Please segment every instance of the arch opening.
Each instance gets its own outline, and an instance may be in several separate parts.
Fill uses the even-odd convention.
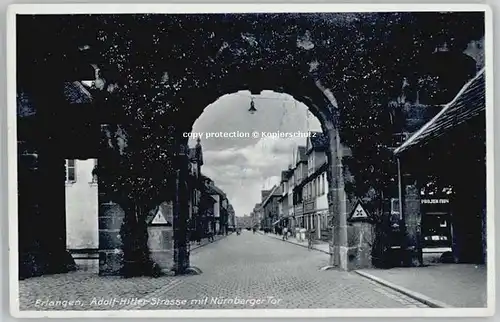
[[[331,142],[328,131],[332,129],[331,119],[326,118],[330,113],[326,98],[317,90],[316,104],[310,96],[306,96],[299,92],[293,96],[282,91],[263,89],[256,96],[249,90],[241,90],[221,96],[203,108],[195,109],[200,112],[190,128],[190,132],[183,133],[182,143],[193,153],[195,159],[190,159],[187,171],[201,182],[201,191],[187,193],[188,205],[177,204],[179,214],[190,214],[176,220],[183,221],[182,226],[187,228],[188,237],[182,232],[175,238],[197,243],[204,238],[213,238],[214,234],[225,234],[238,228],[261,230],[266,233],[272,231],[283,234],[283,228],[287,227],[289,234],[298,229],[315,229],[315,237],[326,243],[331,241],[331,221],[328,198],[331,176]],[[248,187],[242,181],[255,175],[259,175],[257,184]],[[198,206],[208,199],[203,194],[214,196],[217,202],[208,205]],[[272,194],[281,197],[280,210]],[[256,109],[252,115],[249,110],[252,105]],[[307,105],[299,101],[298,97],[312,105]],[[307,202],[308,211],[304,214],[304,206]],[[228,207],[233,218],[227,216]],[[323,108],[318,108],[321,103],[325,104]]]

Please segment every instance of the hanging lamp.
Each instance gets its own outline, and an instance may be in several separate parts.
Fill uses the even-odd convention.
[[[250,107],[248,111],[251,113],[249,114],[254,114],[257,110],[256,111],[255,104],[252,96],[251,98]]]

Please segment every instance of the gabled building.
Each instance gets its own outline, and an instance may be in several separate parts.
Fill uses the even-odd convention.
[[[264,218],[265,228],[273,230],[275,226],[279,223],[279,200],[281,197],[281,190],[279,185],[275,185],[271,190],[269,194],[265,194],[268,196],[263,200],[262,207],[264,213],[263,216]]]
[[[323,238],[328,239],[331,235],[328,228],[329,216],[327,195],[328,191],[327,168],[328,164],[326,154],[328,146],[328,141],[326,136],[321,132],[310,132],[306,145],[306,149],[308,174],[307,178],[301,182],[303,192],[304,208],[304,216],[305,228],[309,229],[312,228],[316,230],[317,238]]]
[[[255,204],[255,205],[251,214],[252,220],[252,227],[258,228],[260,229],[264,227],[263,222],[262,210],[261,205],[260,203]]]
[[[299,146],[296,150],[294,154],[294,158],[295,166],[293,170],[293,189],[292,198],[293,202],[294,222],[294,227],[304,227],[303,218],[303,198],[301,182],[307,177],[307,161],[306,146]]]
[[[228,223],[227,227],[229,231],[234,231],[236,224],[235,212],[233,207],[230,203],[228,206]]]
[[[291,164],[288,166],[287,175],[287,180],[285,184],[285,188],[287,193],[287,197],[286,200],[288,204],[287,209],[288,209],[288,213],[289,223],[290,227],[288,228],[294,229],[295,225],[295,220],[294,197],[294,192],[295,183],[294,168]]]
[[[278,201],[279,203],[279,213],[280,223],[282,227],[287,227],[291,228],[290,208],[293,208],[293,204],[288,201],[292,198],[289,194],[289,180],[291,176],[291,170],[285,170],[281,172],[281,178],[280,187],[281,195]]]
[[[203,164],[203,155],[200,137],[198,138],[196,146],[193,148],[189,148],[188,153],[189,165],[188,163],[189,174],[188,178],[189,202],[189,229],[192,237],[198,237],[199,229],[203,220],[202,215],[203,215],[200,209],[201,198],[205,188],[204,181],[201,172],[201,168]]]
[[[208,188],[209,188],[209,193],[215,201],[213,209],[213,233],[218,234],[225,233],[226,229],[227,217],[227,197],[225,193],[219,188],[215,186],[214,182],[210,180]]]

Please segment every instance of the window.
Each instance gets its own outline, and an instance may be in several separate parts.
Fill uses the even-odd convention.
[[[73,159],[68,159],[70,160],[66,160],[66,182],[70,183],[72,182],[76,182],[75,164],[75,160]]]
[[[325,172],[323,175],[323,193],[326,193],[327,187],[327,177]]]

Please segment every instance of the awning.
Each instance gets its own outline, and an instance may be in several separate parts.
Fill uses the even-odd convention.
[[[442,109],[439,113],[416,132],[398,148],[394,150],[394,154],[399,154],[415,146],[441,136],[450,129],[467,121],[485,111],[485,91],[486,87],[485,80],[485,69],[483,68],[477,75],[462,88],[455,98]]]

